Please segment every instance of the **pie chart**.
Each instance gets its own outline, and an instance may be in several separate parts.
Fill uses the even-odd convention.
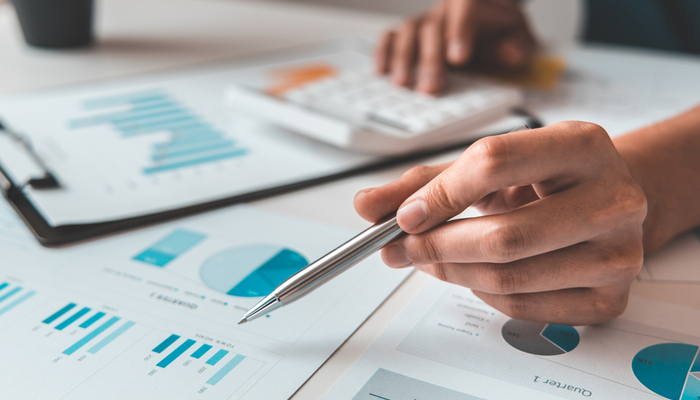
[[[700,361],[698,357],[699,346],[681,343],[664,343],[650,346],[643,349],[636,354],[632,362],[632,369],[638,381],[653,392],[668,399],[677,400],[700,400]]]
[[[232,296],[245,297],[258,297],[268,295],[280,284],[294,274],[308,265],[308,261],[300,254],[293,250],[275,245],[267,244],[258,244],[231,248],[221,251],[205,261],[202,265],[200,271],[200,276],[203,282],[212,289]]]
[[[515,319],[511,319],[503,325],[501,332],[504,339],[511,346],[521,351],[531,354],[545,356],[560,355],[571,351],[575,349],[579,343],[580,337],[575,328],[568,326],[542,323]]]

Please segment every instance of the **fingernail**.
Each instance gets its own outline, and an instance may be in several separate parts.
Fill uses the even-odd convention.
[[[459,63],[463,62],[466,55],[466,48],[463,43],[457,40],[451,40],[448,46],[448,50],[447,55],[449,59],[452,63]]]
[[[423,200],[414,200],[397,211],[397,221],[403,230],[408,231],[415,229],[427,220],[427,209]]]
[[[386,265],[394,268],[406,266],[410,265],[412,261],[408,256],[405,250],[401,246],[397,245],[389,245],[384,248],[384,250],[382,254],[382,258]]]

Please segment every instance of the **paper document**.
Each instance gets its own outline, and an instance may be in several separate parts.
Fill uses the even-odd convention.
[[[0,268],[0,351],[4,361],[0,366],[0,391],[5,398],[80,399],[94,398],[107,399],[209,398],[214,399],[285,399],[291,396],[393,291],[409,272],[387,269],[375,255],[294,304],[245,325],[236,324],[245,311],[292,274],[354,234],[348,231],[240,206],[82,245],[79,252],[50,251],[38,261],[18,269],[4,263]]]
[[[403,400],[440,398],[444,400],[517,399],[655,399],[694,400],[700,396],[700,338],[673,331],[673,326],[662,328],[620,318],[598,326],[573,327],[511,319],[482,302],[468,289],[437,281],[432,282],[412,301],[330,391],[323,399]],[[677,316],[697,321],[698,313]],[[650,322],[654,315],[646,315]]]
[[[51,225],[104,222],[146,215],[204,203],[326,176],[357,168],[377,159],[340,150],[249,119],[224,105],[224,88],[233,84],[243,84],[263,90],[277,92],[347,69],[365,68],[370,59],[365,54],[336,44],[291,54],[284,54],[255,63],[228,63],[189,70],[44,91],[0,99],[0,118],[8,128],[26,136],[63,185],[61,190],[26,190],[28,197]],[[0,145],[0,159],[19,184],[27,179],[25,168],[14,172],[12,167],[23,164],[24,155]]]

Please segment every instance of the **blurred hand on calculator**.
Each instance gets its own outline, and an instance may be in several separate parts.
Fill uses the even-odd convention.
[[[403,86],[415,86],[416,90],[430,94],[438,94],[444,87],[446,66],[460,67],[474,64],[485,68],[498,69],[518,69],[526,66],[536,49],[536,43],[517,0],[442,0],[425,14],[405,21],[395,29],[385,32],[381,38],[376,50],[376,69],[379,74],[388,74],[395,84]]]

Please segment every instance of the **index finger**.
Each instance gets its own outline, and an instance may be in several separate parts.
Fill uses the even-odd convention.
[[[502,188],[528,185],[547,181],[552,192],[573,185],[598,169],[602,157],[618,156],[606,131],[594,124],[578,122],[564,122],[535,130],[517,132],[481,139],[469,148],[452,165],[407,199],[397,211],[398,222],[402,229],[410,234],[423,232],[455,216],[483,197]]]

